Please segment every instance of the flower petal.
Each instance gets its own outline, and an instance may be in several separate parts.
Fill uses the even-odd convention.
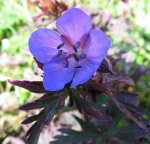
[[[56,21],[56,25],[59,32],[63,35],[69,37],[72,41],[74,43],[78,42],[83,36],[89,32],[92,27],[92,23],[90,17],[85,13],[81,10],[77,8],[72,8],[70,9],[66,12]]]
[[[83,51],[87,56],[89,58],[96,58],[97,56],[97,60],[102,57],[102,59],[106,56],[107,52],[111,45],[111,41],[103,31],[98,28],[96,29],[92,29],[90,33],[90,36],[83,50]]]
[[[95,30],[91,30],[90,37],[85,48],[84,49],[84,53],[86,54],[86,58],[80,61],[79,60],[79,65],[82,66],[80,69],[76,69],[76,72],[72,83],[71,88],[73,88],[78,85],[81,84],[82,84],[90,79],[97,70],[99,67],[101,63],[106,55],[109,48],[111,44],[111,42],[107,36],[106,36],[104,32],[103,32],[99,29],[93,29]]]
[[[53,30],[45,28],[39,28],[39,29],[32,33],[32,34],[29,40],[29,49],[32,54],[38,61],[42,63],[46,63],[50,61],[54,55],[56,55],[58,53],[57,46],[61,44],[62,43],[61,38],[59,34]]]
[[[64,68],[65,62],[66,62],[65,59],[54,58],[50,63],[44,64],[44,75],[43,80],[44,88],[47,90],[52,91],[56,91],[64,88],[65,84],[66,84],[72,80],[75,70],[74,65],[75,67],[75,60],[70,58],[68,61],[68,68]]]

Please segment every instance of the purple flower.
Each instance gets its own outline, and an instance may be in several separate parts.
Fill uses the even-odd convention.
[[[92,23],[90,17],[81,10],[77,8],[72,8],[67,11],[56,21],[56,25],[59,33],[53,30],[45,28],[40,28],[34,32],[32,34],[29,40],[29,47],[30,51],[35,58],[40,62],[44,64],[43,68],[44,72],[43,83],[46,90],[55,91],[62,89],[67,83],[71,82],[71,88],[73,88],[88,81],[97,70],[106,55],[111,43],[110,39],[106,36],[104,32],[99,29],[92,29]]]

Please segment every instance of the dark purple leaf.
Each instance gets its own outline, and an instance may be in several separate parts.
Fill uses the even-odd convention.
[[[136,106],[137,104],[137,100],[138,94],[129,92],[120,92],[116,97],[121,101],[131,104]]]
[[[49,92],[45,90],[43,86],[43,82],[39,81],[27,81],[13,80],[9,80],[7,81],[16,86],[17,86],[21,87],[35,93],[46,93]]]
[[[43,69],[43,64],[36,60],[36,58],[34,58],[38,66],[42,71]]]
[[[72,107],[74,104],[74,100],[72,96],[73,95],[69,95],[69,107]]]
[[[34,115],[30,117],[29,117],[22,122],[22,124],[26,124],[31,123],[35,121],[39,118],[40,114],[36,114],[38,115]]]
[[[85,99],[81,98],[79,104],[80,102],[80,106],[81,105],[83,110],[88,114],[92,116],[98,120],[103,122],[104,121],[111,121],[112,119],[112,118],[106,115],[99,111],[98,111],[88,103]]]
[[[119,78],[117,81],[117,83],[123,83],[133,86],[134,84],[134,82],[131,78],[127,77],[121,77],[123,78]]]
[[[52,119],[56,111],[60,110],[64,105],[64,93],[60,92],[62,93],[56,92],[58,93],[52,94],[48,93],[43,96],[40,98],[31,103],[29,103],[21,107],[21,109],[26,110],[30,110],[38,108],[43,108],[43,110],[37,115],[32,116],[28,118],[21,123],[26,124],[36,121],[35,122],[32,126],[31,126],[26,135],[27,139],[27,144],[37,144],[39,136],[41,132],[45,125],[49,123]]]
[[[84,121],[78,117],[74,115],[73,116],[75,119],[80,125],[83,130],[89,130],[89,128],[92,132],[92,130],[96,132],[96,133],[100,133],[99,132],[96,128],[93,127],[88,123]]]
[[[29,134],[33,133],[31,132],[34,131],[34,128],[36,124],[35,122],[28,130],[25,136],[27,137],[31,135]]]
[[[113,71],[113,69],[111,61],[106,57],[105,58],[102,63],[99,69],[101,71],[99,72],[106,73],[110,73],[114,75],[115,75]]]
[[[127,143],[115,137],[114,137],[110,139],[109,139],[107,143],[108,144],[130,144],[128,143]]]
[[[37,144],[40,134],[45,125],[48,121],[51,121],[56,111],[57,105],[58,107],[58,102],[59,100],[57,99],[55,100],[54,100],[48,105],[44,108],[40,114],[41,115],[37,120],[35,124],[31,127],[27,133],[28,138],[27,140],[27,144]]]
[[[36,4],[34,5],[36,5],[42,10],[43,14],[44,14],[51,18],[51,17],[54,18],[52,17],[56,18],[61,15],[62,12],[68,9],[68,6],[63,1],[49,0],[35,0],[32,2]]]
[[[113,133],[113,138],[114,136],[122,139],[127,140],[131,139],[132,140],[143,137],[147,137],[147,136],[144,130],[140,129],[137,125],[133,124],[130,125],[125,127],[119,128],[116,129],[115,133]]]
[[[38,99],[37,98],[36,102],[50,100],[48,99],[53,99],[58,98],[58,93],[60,92],[55,92],[57,93],[47,93],[42,96]]]
[[[77,102],[79,101],[75,101],[75,103],[79,112],[82,113],[83,113],[82,106]]]
[[[84,84],[84,87],[89,90],[91,89],[97,91],[105,92],[109,92],[108,88],[104,85],[98,82],[91,80],[87,82]]]
[[[122,102],[117,98],[118,96],[113,95],[109,95],[112,99],[116,105],[119,109],[121,111],[124,113],[131,119],[140,127],[144,130],[146,130],[144,131],[148,134],[146,135],[150,135],[150,133],[147,127],[143,121],[141,121],[140,116],[140,111],[139,113],[134,105],[133,105],[131,110],[131,104],[130,104],[127,105],[126,103]],[[130,107],[128,106],[130,105]]]
[[[119,76],[114,78],[116,79],[111,81],[111,79],[109,79],[110,81],[106,83],[108,83],[114,85],[121,83],[122,83],[132,86],[134,85],[134,81],[130,78],[126,76],[127,77],[119,77]]]
[[[35,102],[28,103],[24,105],[19,108],[21,110],[31,110],[38,109],[42,108],[46,106],[51,102],[49,101],[43,101],[45,102],[41,101],[43,102],[37,101],[33,101]]]
[[[146,68],[142,65],[139,65],[134,71],[134,72],[131,76],[134,81],[136,82],[144,75],[148,73],[150,73],[150,68],[148,68],[150,67]]]
[[[86,100],[81,97],[80,96],[79,92],[74,89],[70,89],[69,91],[69,95],[71,95],[75,101],[76,104],[80,112],[81,112],[83,111],[97,119],[97,120],[106,122],[107,121],[111,121],[112,119],[112,118],[104,114],[99,111],[97,111],[93,106],[92,108],[91,104],[89,104]]]
[[[84,143],[88,143],[89,140],[94,140],[100,137],[100,134],[98,130],[97,132],[97,129],[90,125],[86,122],[85,122],[81,119],[75,116],[74,116],[77,121],[80,125],[82,129],[81,131],[76,131],[69,128],[62,128],[58,130],[59,132],[63,133],[63,134],[55,136],[55,141],[49,142],[52,144],[77,144],[82,142]]]
[[[45,95],[38,99],[30,103],[28,103],[24,105],[19,108],[21,110],[30,110],[39,109],[45,107],[50,104],[53,100],[57,99],[59,97],[57,95],[47,94],[45,94]]]
[[[58,106],[56,108],[57,111],[61,110],[64,106],[65,104],[65,94],[63,93],[59,93],[58,95],[59,99]]]

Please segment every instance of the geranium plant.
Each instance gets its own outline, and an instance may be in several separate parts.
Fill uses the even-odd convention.
[[[137,94],[133,92],[129,92],[121,86],[123,84],[128,85],[132,85],[132,80],[126,76],[119,76],[114,70],[116,60],[112,60],[106,56],[112,42],[104,32],[99,28],[92,28],[92,22],[90,17],[80,9],[76,8],[71,8],[58,18],[56,22],[57,31],[46,28],[40,28],[31,34],[29,41],[29,49],[39,67],[43,72],[43,81],[31,81],[9,80],[12,84],[26,89],[34,93],[43,94],[39,99],[20,107],[20,110],[27,110],[42,109],[39,114],[29,117],[21,123],[25,124],[35,122],[28,131],[26,135],[27,139],[26,144],[37,144],[40,133],[46,124],[53,120],[54,115],[65,107],[65,101],[69,96],[69,107],[73,107],[75,105],[79,112],[87,117],[83,121],[80,117],[74,116],[82,128],[82,131],[76,131],[69,128],[62,128],[58,130],[63,134],[55,137],[55,141],[51,142],[53,144],[71,144],[75,143],[98,144],[100,143],[105,144],[144,144],[146,143],[150,133],[147,122],[141,120],[142,112],[137,107]],[[122,120],[125,124],[125,126],[120,126],[119,124]],[[96,119],[96,120],[93,124],[92,117]]]

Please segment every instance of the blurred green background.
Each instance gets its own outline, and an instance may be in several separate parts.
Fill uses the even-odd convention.
[[[18,106],[24,104],[28,100],[33,98],[36,96],[25,90],[15,87],[14,87],[7,82],[7,79],[13,78],[14,79],[38,80],[39,78],[37,75],[38,71],[33,60],[33,59],[28,50],[28,40],[32,32],[39,27],[44,27],[55,28],[55,20],[57,16],[53,14],[53,4],[49,5],[50,14],[48,16],[41,11],[37,4],[41,0],[0,0],[0,143],[5,144],[13,143],[20,144],[24,143],[22,139],[27,128],[20,124],[26,115],[26,113],[17,110]],[[139,105],[150,115],[150,25],[149,27],[150,19],[150,0],[77,0],[68,0],[64,1],[68,8],[74,5],[83,9],[92,17],[94,25],[97,25],[103,29],[112,40],[112,46],[108,54],[113,57],[123,59],[125,63],[125,65],[120,62],[117,66],[117,71],[123,71],[124,74],[132,77],[135,85],[130,87],[130,91],[135,91],[139,93]],[[150,116],[145,118],[149,119]],[[137,78],[135,73],[135,72],[137,73]],[[45,0],[50,1],[52,0]]]

